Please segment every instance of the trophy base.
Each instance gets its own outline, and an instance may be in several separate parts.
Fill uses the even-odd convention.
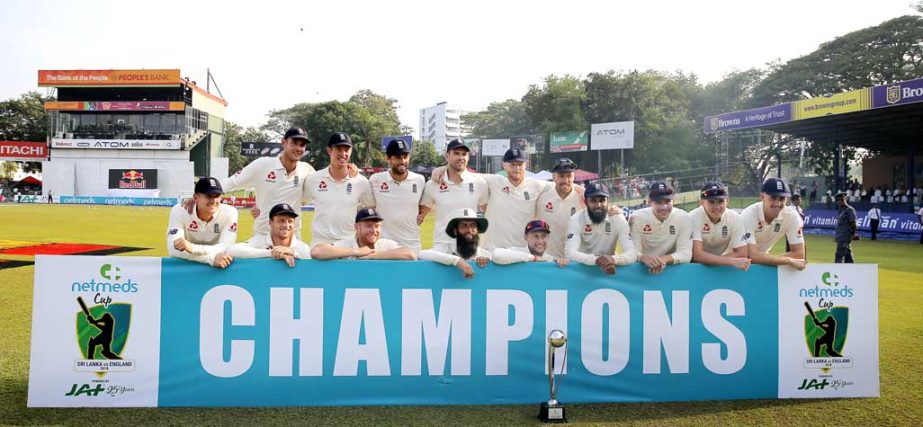
[[[559,404],[553,405],[549,405],[548,402],[542,402],[540,406],[539,418],[541,422],[548,423],[566,423],[565,408],[563,405]]]

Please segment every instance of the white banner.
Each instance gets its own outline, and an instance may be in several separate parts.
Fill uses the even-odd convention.
[[[35,259],[35,280],[33,298],[32,339],[28,407],[123,407],[156,406],[158,401],[161,309],[161,259],[148,257],[40,256]]]
[[[15,199],[17,203],[46,203],[47,201],[46,196],[42,195],[15,195]]]
[[[510,143],[509,139],[482,139],[482,146],[481,155],[486,156],[503,156],[509,148]]]
[[[877,265],[859,264],[810,265],[802,273],[790,268],[779,268],[779,398],[792,398],[868,397],[880,395],[879,376]]]
[[[624,122],[615,122],[596,124],[591,124],[591,131],[590,150],[596,150],[623,149],[632,149],[634,145],[634,121],[626,121]]]
[[[177,140],[140,140],[118,139],[74,139],[52,138],[51,143],[51,148],[71,148],[94,149],[142,149],[165,150],[177,150],[181,148],[181,141]]]

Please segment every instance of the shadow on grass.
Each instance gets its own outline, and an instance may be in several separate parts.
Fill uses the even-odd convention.
[[[351,426],[412,425],[537,425],[538,402],[532,405],[435,406],[306,407],[246,408],[26,408],[27,384],[25,380],[1,379],[0,384],[0,422],[12,425],[195,425],[347,425]],[[718,418],[733,423],[747,422],[749,417],[740,417],[742,412],[763,409],[793,408],[804,405],[816,405],[824,400],[737,400],[729,401],[571,404],[567,406],[570,423],[647,423],[658,425],[679,422],[710,423]]]

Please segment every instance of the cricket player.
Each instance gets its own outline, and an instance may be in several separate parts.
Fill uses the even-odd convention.
[[[234,259],[227,251],[236,242],[237,234],[238,211],[232,207],[219,202],[224,191],[219,181],[212,177],[206,177],[198,180],[194,188],[193,204],[193,213],[189,213],[180,203],[171,208],[167,234],[166,246],[170,256],[211,265],[220,268],[227,268]]]
[[[413,250],[403,246],[393,240],[380,238],[383,220],[376,208],[363,208],[358,211],[355,217],[355,223],[356,233],[354,237],[338,241],[332,244],[319,244],[312,247],[311,254],[313,259],[325,260],[334,259],[368,259],[391,260],[415,260],[416,256]]]
[[[446,232],[447,226],[457,212],[467,208],[471,213],[475,213],[479,207],[484,207],[488,201],[488,186],[481,176],[467,171],[470,148],[457,139],[452,141],[447,145],[445,156],[447,162],[446,173],[438,179],[435,177],[426,183],[420,205],[417,223],[421,224],[428,213],[435,208],[436,214],[433,240],[434,248],[437,244],[448,245],[454,245],[457,240]]]
[[[491,226],[484,236],[484,248],[491,251],[497,248],[518,247],[524,247],[526,243],[522,231],[523,225],[535,218],[536,201],[543,192],[551,189],[550,183],[526,177],[526,169],[528,161],[528,155],[519,148],[511,148],[504,153],[502,165],[503,169],[507,172],[507,176],[492,174],[482,175],[488,186],[489,196],[485,216]]]
[[[629,218],[631,237],[639,254],[638,260],[645,265],[651,274],[660,274],[667,265],[691,262],[692,254],[692,236],[691,223],[687,212],[673,208],[674,189],[664,182],[653,182],[650,188],[648,200],[649,207],[634,211]]]
[[[560,158],[551,169],[553,176],[554,186],[553,190],[545,190],[536,201],[536,218],[546,221],[551,229],[548,241],[547,252],[552,256],[558,258],[565,258],[565,238],[569,220],[574,215],[585,208],[583,187],[574,185],[574,176],[577,166],[573,161],[567,158]]]
[[[222,187],[228,191],[255,187],[256,216],[253,227],[254,234],[269,234],[269,209],[280,203],[301,208],[305,181],[316,172],[310,164],[299,160],[304,156],[306,145],[310,142],[303,128],[292,127],[286,131],[282,140],[282,151],[278,157],[262,157],[255,160],[232,176],[221,181]],[[296,231],[300,236],[301,221],[296,218]]]
[[[700,198],[700,206],[689,212],[692,230],[692,262],[708,265],[728,265],[745,271],[749,269],[750,261],[747,257],[747,245],[743,237],[743,226],[738,213],[727,208],[729,198],[726,188],[718,182],[709,182],[701,189]]]
[[[420,226],[417,222],[419,207],[425,184],[425,179],[422,175],[409,171],[411,148],[402,140],[394,139],[386,146],[386,154],[390,169],[373,175],[369,179],[376,209],[382,217],[381,228],[381,234],[382,238],[393,240],[417,253],[421,250],[420,235]]]
[[[497,264],[502,265],[525,262],[554,262],[560,267],[566,267],[570,261],[566,258],[557,258],[548,253],[547,249],[550,233],[550,226],[546,221],[539,219],[528,222],[525,228],[524,238],[527,246],[523,247],[499,248],[495,249],[492,253],[492,261]]]
[[[629,237],[629,224],[622,213],[615,215],[609,216],[609,192],[607,187],[600,183],[595,183],[588,186],[585,192],[585,200],[586,208],[577,212],[569,219],[565,244],[565,253],[570,260],[585,265],[598,267],[605,273],[613,276],[616,272],[616,267],[633,263],[637,260],[637,255],[635,245]],[[622,252],[616,255],[617,244]]]
[[[285,261],[290,267],[294,267],[296,259],[310,259],[311,248],[299,239],[295,230],[295,223],[299,215],[289,204],[281,203],[272,207],[269,212],[269,218],[270,232],[266,234],[254,234],[247,242],[234,244],[230,250],[231,255],[240,258],[272,258]]]
[[[744,234],[743,239],[748,243],[748,256],[754,264],[775,265],[789,265],[803,271],[806,265],[805,254],[805,247],[802,228],[803,222],[796,211],[785,206],[787,199],[791,195],[788,185],[780,178],[768,178],[763,183],[759,201],[745,208],[740,215],[744,228]],[[773,246],[783,235],[787,236],[791,250],[780,256],[768,254]]]
[[[475,260],[478,266],[482,268],[488,264],[491,256],[490,252],[478,246],[480,234],[484,233],[488,228],[488,221],[484,218],[480,218],[473,209],[464,208],[451,215],[445,229],[446,235],[457,240],[452,243],[434,243],[433,249],[420,251],[420,259],[432,261],[447,265],[455,265],[462,273],[464,278],[470,278],[474,276],[474,271],[467,261]]]
[[[351,220],[353,212],[362,207],[369,207],[375,204],[368,179],[361,175],[350,177],[348,168],[353,145],[350,136],[343,132],[336,132],[330,136],[326,150],[330,160],[330,166],[310,176],[304,188],[304,200],[314,201],[314,214],[312,222],[312,245],[327,244],[354,237],[355,232],[355,222]]]

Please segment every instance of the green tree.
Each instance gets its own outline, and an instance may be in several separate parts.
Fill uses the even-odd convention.
[[[478,137],[493,138],[502,138],[533,133],[533,127],[522,101],[510,99],[503,101],[491,103],[485,110],[466,114],[461,117],[462,125],[470,130],[470,134]]]
[[[242,143],[247,142],[271,142],[270,137],[256,127],[248,127],[245,129],[233,122],[225,121],[225,136],[224,155],[229,158],[229,173],[234,174],[255,159],[246,157],[241,153]]]
[[[444,163],[444,158],[438,154],[433,143],[426,141],[414,141],[413,144],[411,154],[411,165],[414,166],[435,167]]]
[[[261,129],[281,139],[286,129],[291,126],[303,127],[307,132],[312,142],[309,147],[305,160],[318,169],[325,167],[330,163],[325,149],[327,140],[332,133],[341,131],[349,134],[355,143],[353,161],[360,165],[381,166],[385,165],[384,156],[380,149],[380,141],[383,136],[400,134],[401,128],[396,111],[396,100],[365,90],[357,93],[346,102],[330,101],[319,103],[301,103],[285,109],[271,111],[269,121]]]
[[[46,97],[37,92],[27,92],[19,97],[0,102],[0,140],[23,141],[31,141],[42,142],[47,141],[47,136],[49,120],[48,115],[44,108],[44,103],[55,98]],[[21,162],[24,172],[41,171],[41,162]]]
[[[568,75],[561,77],[551,75],[546,77],[541,85],[530,85],[529,89],[522,99],[522,103],[534,130],[550,138],[550,133],[556,132],[588,130],[589,126],[583,112],[583,105],[586,100],[583,81],[576,77]],[[590,164],[596,164],[596,157],[595,153],[584,152],[566,153],[571,158],[584,167]],[[545,169],[551,167],[551,156],[544,156],[536,163]]]

